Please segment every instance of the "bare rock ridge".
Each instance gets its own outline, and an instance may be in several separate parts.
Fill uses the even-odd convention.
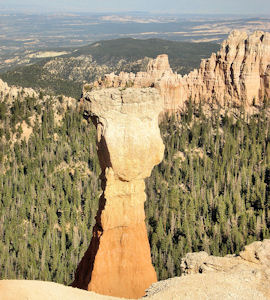
[[[104,89],[98,88],[83,94],[84,108],[89,114],[97,129],[97,140],[98,152],[102,173],[101,177],[102,181],[103,194],[100,198],[100,205],[96,220],[91,243],[77,269],[73,286],[93,291],[102,294],[130,298],[138,298],[144,295],[144,290],[157,280],[156,274],[151,262],[151,257],[145,222],[144,203],[146,199],[144,179],[150,175],[152,168],[162,160],[164,149],[158,125],[158,115],[163,110],[162,99],[156,89],[148,88],[129,88],[125,89],[113,88]]]
[[[189,253],[181,260],[181,267],[183,276],[170,279],[153,284],[147,292],[147,298],[154,300],[161,299],[179,299],[180,294],[182,299],[198,299],[202,300],[213,299],[235,299],[239,300],[252,299],[259,299],[263,300],[270,299],[270,239],[259,242],[254,242],[245,247],[239,256],[233,255],[229,255],[222,257],[210,256],[205,252]]]
[[[222,105],[229,103],[238,105],[249,106],[256,104],[260,104],[265,98],[270,99],[270,33],[257,31],[249,36],[244,32],[237,31],[233,31],[229,36],[222,44],[219,52],[213,53],[209,59],[202,59],[200,68],[195,70],[184,76],[172,72],[169,64],[167,55],[160,55],[154,60],[150,61],[147,72],[129,73],[122,72],[118,75],[111,73],[89,86],[92,87],[126,87],[130,86],[139,87],[154,87],[159,90],[164,102],[164,106],[166,110],[174,110],[182,107],[184,102],[190,98],[196,101],[217,101]]]
[[[187,275],[199,273],[220,272],[226,272],[238,266],[246,266],[255,268],[264,271],[270,275],[270,240],[265,239],[264,241],[257,241],[245,246],[244,250],[240,252],[239,256],[233,255],[229,255],[222,257],[212,256],[203,251],[196,253],[189,253],[182,259],[181,264],[181,270],[183,275]],[[270,290],[270,284],[269,286],[269,292]]]

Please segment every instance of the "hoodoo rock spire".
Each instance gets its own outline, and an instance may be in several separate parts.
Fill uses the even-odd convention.
[[[130,88],[124,89],[114,88],[102,89],[98,88],[84,94],[84,107],[91,117],[97,128],[97,140],[98,152],[102,173],[102,194],[91,243],[77,269],[73,286],[93,291],[102,294],[131,298],[138,298],[144,295],[145,290],[157,279],[156,274],[151,262],[151,256],[145,222],[144,203],[146,199],[144,179],[150,175],[153,167],[162,161],[164,149],[158,125],[158,115],[163,108],[160,94],[156,89],[148,88]]]

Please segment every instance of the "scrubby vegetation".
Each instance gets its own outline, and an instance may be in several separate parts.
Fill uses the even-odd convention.
[[[148,198],[146,205],[147,224],[153,261],[160,280],[180,274],[180,259],[186,252],[203,250],[216,255],[223,255],[240,251],[244,245],[254,240],[259,240],[270,236],[270,143],[269,118],[263,109],[258,115],[248,117],[243,113],[237,116],[223,111],[212,111],[206,116],[201,107],[195,107],[190,101],[186,111],[179,116],[167,116],[160,125],[163,139],[166,146],[164,161],[153,170],[151,177],[147,181],[147,192]],[[62,122],[56,122],[55,115],[51,101],[32,98],[23,99],[19,97],[12,102],[2,99],[0,109],[0,279],[22,278],[48,280],[68,284],[72,281],[74,272],[79,261],[89,245],[96,214],[100,189],[98,177],[100,170],[95,148],[95,128],[83,119],[81,112],[71,109],[62,111]],[[20,138],[22,129],[20,125],[24,121],[33,127],[33,132],[28,140]]]
[[[99,64],[103,64],[111,66],[115,65],[116,62],[122,59],[132,62],[142,59],[145,57],[155,58],[158,54],[168,54],[172,69],[178,73],[185,74],[198,67],[202,58],[206,58],[210,56],[212,52],[216,52],[220,46],[215,43],[204,42],[196,43],[188,42],[172,41],[161,39],[141,39],[124,38],[120,39],[116,39],[97,42],[91,45],[82,47],[76,51],[76,56],[91,54],[94,60]]]

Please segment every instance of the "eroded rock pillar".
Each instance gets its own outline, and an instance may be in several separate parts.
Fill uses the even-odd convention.
[[[152,168],[162,160],[164,149],[158,125],[158,116],[163,108],[162,100],[158,91],[153,88],[129,88],[125,89],[113,88],[97,89],[84,93],[84,106],[97,127],[97,138],[98,152],[102,173],[102,183],[103,193],[100,199],[99,210],[96,219],[96,224],[93,231],[93,237],[89,247],[77,269],[73,286],[93,291],[102,294],[130,298],[138,298],[144,295],[144,291],[157,279],[156,274],[151,262],[151,256],[145,223],[144,203],[146,199],[144,179],[150,175]]]

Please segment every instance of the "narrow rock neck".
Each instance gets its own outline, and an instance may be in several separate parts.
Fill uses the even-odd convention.
[[[106,182],[104,192],[104,208],[100,216],[100,220],[101,226],[103,230],[108,230],[119,227],[136,226],[136,225],[145,221],[144,204],[146,197],[144,190],[145,190],[145,184],[143,179],[139,179],[133,180],[129,182],[120,180],[116,178],[112,169],[107,167],[105,174],[105,178]]]

